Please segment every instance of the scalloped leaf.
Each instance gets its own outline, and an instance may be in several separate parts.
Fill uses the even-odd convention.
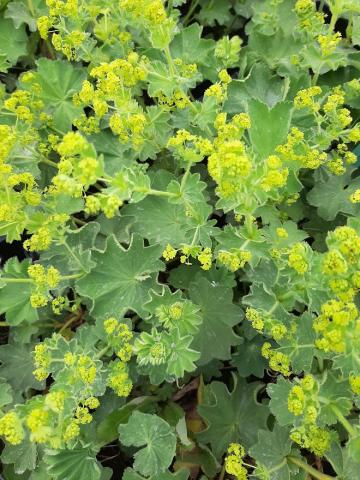
[[[165,420],[155,415],[150,415],[135,411],[131,416],[127,424],[119,426],[119,434],[120,442],[126,446],[144,447],[134,455],[134,469],[141,474],[147,477],[161,474],[168,468],[172,461],[175,454],[176,446],[176,436],[173,430]]]
[[[95,316],[104,317],[118,314],[127,310],[132,310],[141,315],[145,314],[143,306],[149,298],[149,289],[158,290],[158,285],[156,280],[158,272],[164,270],[164,264],[159,259],[162,252],[161,246],[156,245],[145,247],[143,240],[139,235],[134,235],[127,250],[120,245],[114,236],[109,237],[104,251],[93,251],[92,259],[97,265],[86,275],[75,283],[78,294],[91,299],[92,303],[91,313]]]

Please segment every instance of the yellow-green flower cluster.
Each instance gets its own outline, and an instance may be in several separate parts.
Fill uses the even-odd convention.
[[[37,187],[34,176],[30,172],[16,173],[12,173],[13,168],[10,164],[2,163],[0,159],[0,183],[1,187],[0,196],[0,222],[3,222],[3,231],[7,232],[7,225],[11,231],[12,226],[17,225],[20,233],[26,228],[28,220],[26,213],[28,207],[34,207],[40,204],[42,199],[41,194]],[[1,127],[0,132],[1,135]],[[5,142],[6,145],[6,137]]]
[[[260,186],[263,191],[268,192],[274,189],[278,189],[284,187],[287,182],[289,171],[287,167],[283,168],[283,162],[278,155],[270,155],[267,159],[265,163],[265,173],[260,184]]]
[[[265,323],[264,320],[257,310],[253,308],[249,307],[246,310],[246,317],[251,323],[252,327],[260,333],[262,333],[263,332]]]
[[[115,360],[109,367],[109,372],[107,380],[107,385],[114,390],[117,395],[121,397],[127,397],[130,395],[133,385],[131,379],[130,380],[127,364],[119,360]]]
[[[303,168],[316,169],[320,167],[327,159],[327,154],[309,145],[304,139],[304,133],[296,127],[293,127],[288,135],[286,143],[277,147],[276,152],[282,156],[283,161],[298,162]]]
[[[13,445],[17,445],[21,443],[25,437],[25,433],[22,425],[22,421],[15,411],[9,411],[0,418],[0,435],[4,437],[6,441]]]
[[[114,134],[119,135],[119,140],[123,143],[128,143],[130,140],[134,148],[141,146],[144,141],[143,133],[147,123],[146,116],[142,113],[137,113],[131,114],[126,116],[115,113],[110,117],[109,121],[109,125]]]
[[[91,195],[86,195],[85,206],[84,211],[89,215],[97,215],[101,210],[108,219],[113,218],[117,213],[119,209],[123,204],[123,202],[116,194],[108,193],[104,190],[102,191],[106,193],[102,193]]]
[[[181,129],[176,132],[176,135],[170,138],[167,145],[174,153],[177,158],[189,163],[194,163],[202,161],[207,156],[211,154],[213,150],[213,146],[209,140],[192,134],[186,130]]]
[[[33,375],[40,381],[44,380],[48,377],[49,373],[49,369],[51,362],[51,352],[45,343],[39,343],[35,345],[34,352],[34,363],[36,368],[33,372]]]
[[[201,246],[197,245],[184,245],[178,250],[174,249],[170,244],[168,244],[162,254],[163,258],[167,261],[173,260],[176,256],[179,251],[181,254],[180,259],[181,263],[190,264],[189,260],[191,256],[192,257],[198,260],[202,269],[207,271],[211,269],[212,264],[213,254],[211,248],[209,247],[202,248]]]
[[[277,342],[284,338],[284,337],[288,332],[288,328],[277,320],[272,317],[272,315],[265,311],[261,312],[251,307],[247,307],[245,315],[250,322],[252,327],[260,333],[264,333],[270,336]]]
[[[242,43],[242,39],[236,35],[230,38],[227,36],[222,37],[217,43],[214,54],[216,58],[218,58],[224,65],[227,68],[231,67],[237,64],[238,61]]]
[[[299,24],[300,28],[312,36],[316,36],[318,34],[323,30],[323,26],[325,22],[325,15],[321,12],[316,11],[316,4],[314,0],[297,0],[295,6],[295,11],[298,17],[300,23]]]
[[[287,376],[291,374],[290,358],[286,355],[279,351],[273,350],[271,345],[269,342],[265,342],[262,347],[261,354],[262,352],[263,357],[269,360],[269,365],[272,370],[282,373],[282,375]]]
[[[30,302],[33,308],[39,308],[45,306],[48,302],[50,298],[48,291],[57,287],[59,283],[61,278],[60,273],[55,267],[51,266],[46,269],[40,264],[33,264],[28,267],[28,273],[29,277],[33,280],[34,288],[30,297]]]
[[[314,98],[322,93],[322,89],[317,86],[313,86],[315,87],[310,87],[306,89],[300,90],[296,95],[294,99],[294,105],[296,109],[300,109],[307,108],[313,111],[313,112],[317,112],[320,108],[320,103],[315,101]]]
[[[228,74],[227,70],[224,69],[219,72],[218,76],[220,81],[215,83],[206,89],[204,93],[205,97],[213,97],[216,101],[217,104],[221,104],[223,102],[227,99],[227,91],[228,85],[232,79],[230,75]]]
[[[305,244],[301,243],[295,243],[291,248],[288,255],[288,265],[295,270],[301,275],[303,275],[309,270],[309,265],[306,253],[308,253],[306,249]]]
[[[308,426],[302,426],[293,430],[290,435],[291,439],[303,448],[305,448],[309,450],[319,457],[322,457],[330,447],[331,437],[330,432],[325,429],[319,427],[315,425]]]
[[[356,395],[360,395],[360,375],[351,374],[349,378],[349,382],[352,390]]]
[[[105,100],[116,99],[119,95],[123,95],[123,88],[126,87],[128,88],[133,87],[139,82],[145,80],[147,72],[144,64],[136,52],[130,52],[126,59],[117,59],[108,63],[103,63],[99,66],[95,67],[90,71],[90,75],[96,80],[96,90],[88,86],[89,82],[84,84],[82,89],[78,96],[85,103],[89,103],[98,96],[98,100],[107,99]]]
[[[177,250],[173,248],[170,244],[168,244],[162,254],[162,256],[166,261],[170,261],[174,259],[176,257],[177,251]]]
[[[55,215],[43,216],[42,226],[38,227],[35,231],[31,229],[32,236],[28,239],[24,241],[23,245],[25,249],[32,252],[37,251],[47,250],[55,239],[62,237],[66,228],[66,224],[70,217],[66,214],[53,214]]]
[[[322,57],[326,57],[332,54],[336,49],[342,38],[341,34],[340,32],[336,32],[330,35],[320,35],[316,38],[320,46]]]
[[[133,337],[133,334],[126,323],[119,322],[116,318],[112,317],[104,321],[104,329],[108,337],[108,343],[116,353],[116,355],[120,358],[122,362],[126,362],[130,361],[132,353],[132,345],[131,341]]]
[[[4,162],[6,161],[17,140],[16,131],[13,126],[5,125],[0,125],[0,135],[2,140],[0,146],[0,163],[2,167]]]
[[[331,300],[321,306],[321,313],[314,321],[313,327],[318,336],[315,344],[318,348],[327,352],[342,353],[347,352],[351,352],[353,348],[357,348],[352,344],[358,341],[360,334],[360,324],[359,313],[355,304],[351,302],[346,302],[335,300]]]
[[[89,145],[85,138],[78,132],[68,132],[63,138],[61,142],[55,147],[60,156],[60,160],[58,164],[58,174],[54,176],[52,180],[53,186],[52,193],[57,194],[66,194],[75,197],[81,197],[84,190],[88,189],[90,185],[94,184],[103,173],[102,166],[96,156],[95,152],[91,152]]]
[[[160,91],[156,93],[156,98],[159,105],[166,111],[170,111],[176,108],[181,109],[186,108],[189,104],[190,100],[188,96],[182,90],[176,89],[171,96],[167,96],[162,92]]]
[[[217,130],[217,136],[214,142],[214,150],[208,159],[208,170],[210,175],[216,182],[218,186],[217,191],[220,197],[227,198],[240,192],[243,188],[245,180],[251,172],[252,167],[252,163],[246,151],[245,145],[240,139],[246,129],[250,128],[251,125],[249,116],[243,112],[234,116],[231,121],[227,123],[226,114],[219,114],[215,123],[215,127]]]
[[[318,414],[318,406],[316,398],[317,390],[317,385],[312,375],[307,375],[300,380],[298,384],[294,385],[288,396],[288,410],[296,416],[300,416],[303,415],[303,422],[315,425]]]
[[[167,16],[165,8],[162,0],[140,0],[136,2],[129,0],[120,0],[120,8],[135,18],[143,20],[150,26],[162,25],[167,20]]]
[[[234,476],[238,480],[246,480],[247,476],[247,471],[243,464],[243,459],[245,455],[245,451],[242,445],[233,443],[228,446],[227,454],[225,460],[225,471],[230,475]]]
[[[89,17],[90,9],[85,5],[77,0],[46,0],[46,4],[48,8],[49,14],[41,16],[37,19],[37,25],[41,38],[46,40],[51,32],[51,43],[57,51],[61,52],[66,56],[68,60],[73,60],[78,59],[78,54],[84,46],[86,40],[89,35],[85,31],[90,19]],[[101,12],[93,12],[94,16],[91,20],[95,21],[96,15]]]
[[[217,261],[231,271],[234,272],[243,267],[252,259],[252,255],[250,251],[239,249],[231,249],[230,251],[220,250],[217,255]]]

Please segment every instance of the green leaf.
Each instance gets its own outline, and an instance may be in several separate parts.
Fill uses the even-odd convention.
[[[53,244],[50,249],[41,254],[41,261],[46,261],[60,270],[63,275],[75,272],[89,272],[95,265],[91,258],[91,251],[94,247],[95,240],[100,230],[100,225],[95,222],[89,222],[84,226],[76,230],[68,232],[68,234],[61,241],[61,243]]]
[[[202,319],[198,312],[200,308],[188,300],[184,300],[181,290],[178,290],[172,293],[168,286],[164,286],[161,293],[150,292],[151,300],[143,306],[152,316],[150,322],[153,326],[157,323],[156,316],[162,311],[166,311],[166,309],[172,306],[176,303],[180,304],[182,308],[180,317],[176,319],[176,325],[181,335],[192,334],[196,333],[202,321]]]
[[[94,452],[88,447],[72,449],[70,450],[47,450],[44,459],[47,466],[48,474],[55,478],[53,480],[100,480],[101,476],[102,467],[97,461]]]
[[[353,406],[352,397],[352,393],[347,379],[338,379],[339,375],[335,375],[329,372],[325,380],[320,387],[319,396],[322,400],[321,411],[320,409],[319,420],[325,424],[330,425],[338,422],[338,418],[333,409],[335,407],[337,411],[341,413],[344,417],[348,416]]]
[[[360,214],[360,205],[351,203],[349,197],[356,189],[360,188],[360,178],[351,179],[353,168],[348,170],[346,174],[339,176],[324,172],[320,172],[315,175],[316,183],[312,190],[308,193],[307,198],[310,204],[317,207],[319,216],[328,221],[334,220],[338,213],[344,213],[355,216]]]
[[[52,61],[41,57],[37,62],[38,69],[35,73],[35,81],[40,84],[41,90],[39,97],[45,105],[46,112],[52,115],[55,127],[64,132],[71,130],[71,126],[74,119],[82,113],[82,108],[74,105],[72,98],[76,92],[80,90],[83,82],[86,78],[86,70],[82,68],[73,67],[71,63],[59,60]]]
[[[151,63],[151,68],[147,76],[148,86],[148,94],[153,97],[162,92],[166,96],[171,97],[177,86],[176,82],[169,72],[168,67],[165,63],[156,60]]]
[[[349,439],[349,441],[347,445],[348,454],[350,459],[358,463],[358,469],[360,466],[360,431],[358,430],[357,429],[357,434]]]
[[[314,344],[316,337],[313,327],[313,320],[311,314],[305,312],[301,317],[297,317],[295,322],[297,328],[293,335],[288,338],[285,338],[278,342],[281,346],[282,353],[288,355],[291,360],[292,370],[295,372],[310,371],[315,349]]]
[[[201,23],[206,24],[213,26],[217,24],[224,25],[231,20],[231,15],[229,5],[225,2],[203,0],[201,3],[201,9],[197,17]]]
[[[37,448],[35,443],[26,438],[21,444],[17,445],[13,445],[6,443],[3,451],[1,455],[1,461],[5,464],[14,464],[14,470],[16,474],[21,474],[28,470],[34,470],[36,466],[37,456]]]
[[[249,133],[253,148],[262,159],[274,153],[276,147],[285,141],[289,130],[292,110],[293,106],[291,102],[280,102],[270,109],[267,105],[257,100],[253,99],[248,103],[251,126]]]
[[[185,63],[190,64],[194,63],[206,65],[210,53],[214,50],[215,44],[214,40],[201,38],[203,28],[196,23],[194,23],[189,26],[181,29],[181,30],[174,38],[170,46],[170,48],[173,58],[181,58]]]
[[[288,410],[288,396],[292,388],[292,384],[287,380],[282,377],[277,377],[277,383],[268,384],[267,391],[271,399],[269,405],[271,413],[275,416],[278,423],[282,426],[290,425],[294,422],[296,417]]]
[[[233,327],[242,321],[243,313],[240,307],[233,304],[233,290],[209,281],[205,278],[196,277],[195,282],[190,285],[190,299],[201,308],[201,312],[203,321],[198,332],[195,337],[191,347],[200,352],[201,356],[198,364],[203,365],[214,359],[226,360],[230,358],[231,354],[231,347],[240,343],[240,338],[233,332]]]
[[[256,393],[262,385],[256,382],[248,384],[245,380],[234,377],[234,387],[231,393],[223,382],[213,382],[206,388],[208,392],[208,401],[198,406],[198,411],[201,417],[205,419],[207,425],[207,429],[199,433],[198,437],[201,442],[210,444],[214,454],[218,459],[225,452],[231,442],[240,442],[247,450],[256,443],[258,431],[266,428],[266,422],[269,412],[266,406],[258,403],[256,399]]]
[[[352,17],[352,41],[353,45],[360,45],[360,16],[358,15],[356,15]]]
[[[5,313],[7,322],[13,326],[19,325],[23,322],[35,322],[38,318],[38,311],[32,307],[30,303],[30,296],[32,292],[32,283],[4,283],[0,276],[0,314]],[[6,278],[16,279],[17,278],[28,278],[27,270],[32,261],[26,260],[20,263],[16,257],[11,257],[6,263],[2,272],[2,276]]]
[[[145,447],[134,454],[134,469],[141,474],[147,477],[154,475],[158,475],[166,470],[171,463],[175,454],[176,446],[176,436],[167,422],[155,415],[150,415],[135,411],[130,418],[128,424],[119,426],[120,442],[126,446]]]
[[[339,480],[354,480],[358,476],[359,470],[359,462],[354,459],[352,459],[347,448],[343,448],[337,443],[333,442],[329,451],[325,455],[327,459],[330,463],[337,475]]]
[[[102,317],[116,315],[123,311],[131,309],[141,315],[144,314],[143,304],[149,299],[149,289],[157,290],[156,273],[164,269],[164,265],[159,259],[162,249],[159,245],[144,247],[143,239],[137,235],[134,235],[127,251],[119,244],[114,236],[108,237],[105,252],[93,251],[92,260],[97,264],[86,276],[77,281],[76,287],[79,294],[92,300],[92,306],[91,311],[94,316]]]
[[[161,197],[153,196],[147,196],[145,199],[138,203],[130,205],[123,209],[124,215],[133,217],[135,222],[132,227],[132,231],[137,233],[152,242],[161,243],[164,247],[168,242],[175,247],[180,246],[181,243],[187,243],[189,239],[188,231],[190,230],[183,205],[172,204],[168,200]]]
[[[31,0],[31,3],[25,0],[19,1],[13,1],[7,4],[7,8],[5,12],[5,17],[13,20],[14,24],[17,29],[23,25],[27,25],[32,33],[37,30],[37,18],[43,15],[46,15],[47,11],[46,7],[44,4],[43,0]]]
[[[255,99],[266,104],[269,108],[273,108],[277,103],[284,99],[286,92],[286,81],[277,76],[274,76],[271,70],[264,64],[255,64],[251,70],[249,76],[242,80],[235,80],[230,83],[228,88],[227,99],[224,106],[224,110],[229,113],[237,113],[246,110],[249,99]]]
[[[135,398],[119,408],[110,412],[109,413],[104,420],[99,423],[97,429],[97,438],[102,445],[109,443],[117,437],[119,425],[127,423],[131,415],[134,410],[142,411],[144,409],[151,407],[153,403],[157,401],[157,397],[144,396]]]
[[[253,375],[262,379],[267,362],[261,354],[261,348],[264,341],[263,337],[257,336],[251,340],[246,340],[237,347],[232,357],[231,364],[235,366],[238,372],[241,377],[246,377]]]
[[[187,480],[189,477],[189,471],[181,469],[175,473],[167,472],[159,474],[158,475],[149,477],[147,480]],[[122,480],[144,480],[146,477],[141,476],[132,469],[129,468],[125,470]]]
[[[7,383],[4,379],[0,378],[0,409],[8,404],[12,401],[13,397],[11,386]]]
[[[171,353],[167,361],[167,373],[176,377],[177,378],[182,378],[185,372],[192,372],[197,366],[193,363],[200,357],[200,353],[188,347],[192,344],[193,338],[191,335],[181,336],[177,327],[165,335],[164,340],[168,348]]]
[[[271,475],[272,480],[290,480],[290,473],[286,458],[290,454],[292,443],[289,438],[289,429],[275,424],[273,431],[263,430],[259,431],[258,438],[258,442],[249,450],[249,454],[260,464],[268,469],[274,471]]]
[[[27,37],[24,26],[16,29],[12,20],[3,18],[0,15],[0,54],[4,54],[9,62],[13,65],[16,63],[19,58],[27,53]]]
[[[16,393],[24,391],[30,388],[41,390],[44,386],[44,382],[37,381],[32,373],[35,368],[32,355],[32,345],[16,344],[8,344],[0,346],[0,360],[1,364],[0,369],[0,376],[6,379],[13,388]]]

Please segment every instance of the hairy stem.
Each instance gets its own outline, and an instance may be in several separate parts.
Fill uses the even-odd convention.
[[[333,412],[339,421],[349,434],[352,437],[356,435],[356,431],[350,423],[345,417],[342,413],[337,406],[332,404],[330,407]]]
[[[191,18],[199,3],[199,0],[194,0],[183,20],[183,25],[186,26]]]
[[[296,465],[301,468],[312,476],[314,479],[319,480],[332,480],[335,478],[333,477],[320,472],[303,461],[297,457],[292,456],[288,456],[287,459],[292,463]]]

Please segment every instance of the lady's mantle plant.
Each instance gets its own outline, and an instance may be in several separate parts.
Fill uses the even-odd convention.
[[[0,232],[3,237],[3,262],[0,279],[1,342],[0,353],[0,433],[5,444],[1,456],[5,480],[214,479],[304,480],[308,478],[354,480],[360,469],[360,301],[360,180],[356,146],[360,139],[359,111],[360,107],[360,3],[356,0],[191,0],[89,0],[0,0]]]

